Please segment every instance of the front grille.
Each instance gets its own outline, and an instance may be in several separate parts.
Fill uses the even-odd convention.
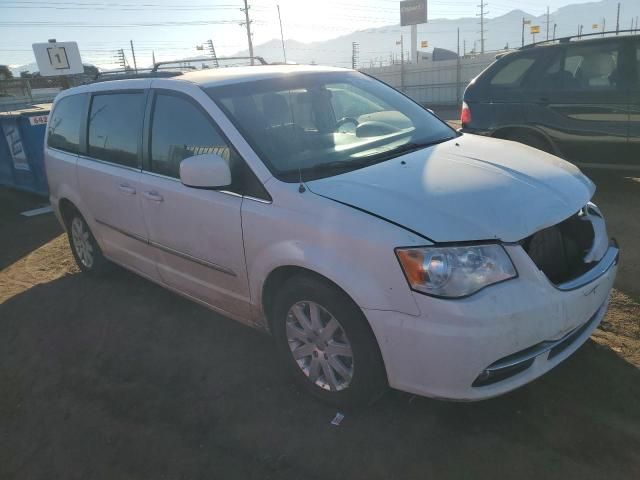
[[[578,277],[594,266],[595,262],[585,263],[583,259],[593,245],[595,236],[592,223],[583,219],[584,211],[581,211],[558,224],[539,231],[524,240],[523,247],[537,267],[544,273],[551,282],[557,285]]]

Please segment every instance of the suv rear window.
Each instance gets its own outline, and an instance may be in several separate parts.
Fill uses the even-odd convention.
[[[532,57],[518,57],[507,63],[494,75],[490,82],[490,84],[494,86],[511,87],[516,87],[520,85],[525,75],[534,64],[536,59]]]
[[[145,94],[141,92],[114,93],[94,95],[89,116],[89,156],[109,162],[131,167],[139,167],[139,161],[138,149],[140,143],[145,104]]]
[[[80,127],[83,115],[85,115],[85,107],[86,95],[82,94],[78,94],[65,97],[58,101],[49,122],[47,141],[48,146],[54,148],[73,153],[79,153]]]

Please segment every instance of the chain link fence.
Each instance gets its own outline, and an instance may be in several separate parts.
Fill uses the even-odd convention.
[[[432,61],[413,64],[395,64],[387,66],[359,69],[365,73],[371,75],[403,92],[422,105],[433,107],[459,106],[464,90],[470,81],[474,78],[494,61],[496,52],[479,55],[463,57],[452,60]]]

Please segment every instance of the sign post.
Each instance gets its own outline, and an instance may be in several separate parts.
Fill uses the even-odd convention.
[[[418,55],[417,50],[417,24],[427,23],[427,0],[405,0],[400,2],[401,27],[411,25],[411,62],[417,62]]]
[[[533,24],[530,28],[530,32],[532,36],[532,43],[535,43],[535,35],[539,33],[540,33],[540,26],[534,25]]]
[[[77,43],[75,42],[58,42],[54,39],[46,43],[36,43],[32,45],[37,65],[41,76],[60,76],[85,73]]]

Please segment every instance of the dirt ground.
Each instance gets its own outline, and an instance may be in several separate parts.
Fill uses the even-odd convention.
[[[640,479],[640,179],[589,173],[599,186],[595,200],[606,214],[610,234],[618,239],[624,252],[610,310],[601,328],[576,354],[544,377],[517,391],[496,399],[472,404],[448,403],[391,391],[371,408],[347,413],[340,426],[329,425],[336,412],[299,392],[277,365],[271,338],[217,315],[121,269],[102,280],[78,274],[65,239],[52,214],[31,218],[20,217],[17,212],[37,205],[42,200],[0,188],[0,479],[9,479],[289,479],[452,479],[487,478]]]

